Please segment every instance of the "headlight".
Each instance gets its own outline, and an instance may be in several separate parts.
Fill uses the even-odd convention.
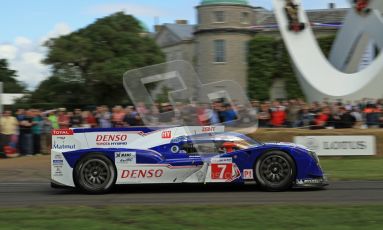
[[[310,155],[316,162],[317,163],[319,164],[319,159],[317,155],[314,151],[308,151],[308,152]]]

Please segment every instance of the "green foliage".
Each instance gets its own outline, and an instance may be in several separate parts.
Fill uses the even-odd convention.
[[[285,80],[286,84],[287,98],[300,98],[304,96],[296,77],[289,55],[281,39],[278,39],[273,36],[256,35],[249,43],[249,52],[248,61],[249,65],[248,72],[248,94],[251,99],[268,100],[270,96],[270,89],[273,83],[273,80],[279,78]],[[332,43],[335,37],[333,36],[326,36],[318,39],[319,44],[326,56],[327,56],[331,48]]]
[[[25,92],[26,88],[23,84],[16,79],[17,75],[16,71],[9,69],[8,61],[4,59],[0,59],[0,80],[3,84],[3,89],[4,93],[21,93]]]
[[[50,40],[45,45],[49,51],[44,63],[53,66],[53,76],[40,84],[37,90],[32,96],[33,103],[59,101],[77,103],[110,104],[122,104],[128,101],[128,97],[123,87],[122,80],[123,73],[129,70],[145,66],[159,63],[164,61],[164,56],[151,38],[143,35],[144,31],[139,22],[132,16],[120,12],[98,20],[94,23],[80,30],[64,36]]]

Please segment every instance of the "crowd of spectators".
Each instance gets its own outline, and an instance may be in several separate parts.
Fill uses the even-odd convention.
[[[257,108],[258,112],[259,127],[265,128],[270,127],[284,127],[297,128],[320,129],[329,128],[327,129],[356,128],[383,128],[383,100],[378,100],[364,99],[360,101],[343,103],[342,101],[331,102],[326,100],[322,102],[305,103],[305,101],[298,99],[298,100],[263,102],[262,103],[255,101],[253,103],[253,107]]]
[[[5,110],[0,120],[1,136],[1,153],[30,156],[50,152],[51,144],[51,129],[84,128],[104,128],[138,126],[175,125],[211,125],[223,123],[228,126],[232,126],[239,122],[243,124],[251,123],[258,119],[259,128],[305,128],[309,129],[340,128],[383,128],[383,100],[373,100],[365,99],[353,103],[349,102],[344,103],[340,101],[332,102],[327,101],[310,103],[298,99],[286,101],[252,101],[253,109],[233,103],[233,105],[222,100],[213,101],[212,105],[191,103],[186,105],[178,102],[174,107],[168,103],[156,104],[150,107],[140,102],[136,107],[130,106],[125,107],[117,106],[110,108],[106,106],[100,106],[93,110],[86,110],[76,109],[69,111],[64,108],[44,111],[37,109],[20,109],[13,113],[9,110]]]

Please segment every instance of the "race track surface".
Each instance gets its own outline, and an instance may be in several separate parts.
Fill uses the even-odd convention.
[[[119,187],[110,194],[102,195],[86,195],[70,189],[52,189],[48,183],[39,183],[13,182],[0,183],[0,207],[23,207],[41,205],[61,205],[65,206],[76,205],[96,206],[123,205],[177,205],[210,204],[214,205],[225,204],[332,204],[336,203],[343,204],[383,204],[383,181],[376,182],[358,181],[350,181],[348,182],[331,182],[330,186],[323,190],[306,190],[298,189],[285,192],[265,192],[260,190],[254,185],[237,186],[217,185],[153,185],[125,186]]]

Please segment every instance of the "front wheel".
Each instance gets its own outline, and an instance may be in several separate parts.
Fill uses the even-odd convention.
[[[116,177],[116,171],[111,160],[107,157],[101,154],[93,153],[95,154],[90,154],[85,157],[77,164],[75,168],[74,179],[77,187],[83,191],[87,193],[94,194],[105,193],[111,190],[111,189],[115,183]]]
[[[280,151],[271,151],[262,155],[257,161],[255,165],[255,177],[256,183],[264,189],[271,191],[281,191],[289,189],[292,185],[294,181],[296,173],[296,169],[295,164],[293,160],[287,153]]]

